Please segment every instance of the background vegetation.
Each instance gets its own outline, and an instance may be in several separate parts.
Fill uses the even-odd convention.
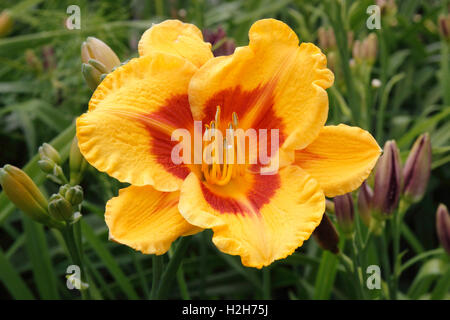
[[[50,142],[67,158],[74,131],[73,120],[86,110],[91,93],[81,74],[80,46],[87,36],[95,36],[109,45],[123,61],[137,55],[137,42],[140,36],[151,24],[169,18],[176,18],[193,23],[203,29],[216,30],[220,25],[238,46],[248,44],[247,32],[252,23],[261,18],[274,17],[290,25],[302,41],[319,43],[319,27],[334,29],[335,43],[321,44],[336,75],[335,87],[329,89],[330,109],[328,124],[346,123],[360,126],[372,132],[382,147],[387,139],[395,139],[405,160],[413,141],[423,132],[430,132],[433,151],[432,173],[427,192],[422,201],[412,206],[404,219],[411,236],[401,240],[400,247],[405,262],[425,254],[426,259],[418,259],[400,277],[400,298],[430,298],[436,283],[449,268],[444,255],[431,256],[426,253],[439,247],[435,226],[435,213],[439,202],[449,204],[450,174],[450,115],[449,44],[439,32],[438,16],[448,14],[448,1],[382,1],[381,30],[368,30],[366,9],[374,1],[294,0],[242,0],[102,1],[0,0],[0,9],[8,9],[13,23],[12,32],[0,39],[0,166],[9,163],[24,169],[48,196],[57,191],[57,187],[47,180],[37,165],[37,149],[43,142]],[[291,256],[272,265],[269,273],[243,267],[238,258],[220,253],[211,243],[211,232],[207,231],[192,237],[188,252],[169,294],[170,298],[205,298],[350,299],[358,297],[340,260],[332,254],[321,249],[313,239],[308,241]],[[4,194],[0,194],[0,298],[79,299],[79,292],[67,290],[65,276],[68,263],[60,234],[32,221],[14,207]],[[103,215],[106,201],[117,194],[120,183],[90,167],[82,185],[84,192],[82,231],[92,296],[97,299],[148,298],[152,282],[152,257],[109,241]],[[355,40],[364,41],[370,32],[377,35],[374,59],[358,56],[354,48]],[[63,23],[67,17],[66,8],[75,3],[81,7],[81,30],[66,30]],[[377,264],[379,251],[371,244],[367,261]],[[370,292],[367,297],[382,298],[382,294]]]

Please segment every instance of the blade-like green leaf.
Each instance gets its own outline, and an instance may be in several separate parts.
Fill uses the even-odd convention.
[[[123,272],[118,264],[114,259],[110,252],[106,249],[102,242],[97,236],[94,231],[86,222],[82,220],[81,222],[82,233],[86,240],[89,246],[93,249],[103,262],[105,266],[117,282],[119,286],[127,296],[130,299],[138,299],[138,295]]]
[[[59,298],[56,281],[55,272],[53,269],[47,244],[43,226],[33,221],[24,214],[22,219],[26,236],[25,244],[32,267],[34,279],[41,299],[50,299],[54,300]]]

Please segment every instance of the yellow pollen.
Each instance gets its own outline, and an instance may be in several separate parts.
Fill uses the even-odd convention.
[[[219,185],[225,185],[230,182],[231,179],[245,174],[245,164],[237,164],[237,156],[238,152],[242,152],[239,139],[238,140],[234,133],[238,126],[238,119],[237,114],[233,111],[232,120],[228,125],[228,132],[224,138],[220,131],[220,106],[217,107],[215,118],[210,124],[206,124],[203,142],[203,153],[202,170],[205,180],[209,183]],[[209,146],[212,160],[210,165],[204,160],[207,159],[207,146]],[[209,145],[204,141],[210,141]]]

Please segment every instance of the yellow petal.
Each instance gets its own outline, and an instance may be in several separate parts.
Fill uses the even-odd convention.
[[[352,191],[359,187],[368,176],[375,165],[380,154],[381,150],[376,141],[369,132],[357,127],[352,127],[343,124],[336,126],[327,126],[322,129],[318,137],[306,148],[302,150],[297,150],[295,154],[295,164],[301,167],[309,173],[319,184],[324,191],[326,196],[331,197],[344,194]]]
[[[160,192],[149,186],[139,187],[131,186],[119,191],[119,196],[109,200],[106,206],[105,219],[109,229],[110,239],[128,246],[147,254],[155,254],[159,255],[163,254],[169,250],[171,243],[179,237],[193,234],[201,231],[201,229],[191,225],[180,215],[178,208],[179,192]]]
[[[98,87],[90,101],[90,111],[77,118],[77,134],[80,150],[88,162],[99,170],[105,172],[121,181],[140,186],[145,185],[152,185],[159,191],[173,191],[178,190],[183,180],[190,171],[186,166],[175,166],[171,160],[171,150],[178,141],[171,141],[171,134],[174,129],[194,126],[188,101],[187,93],[188,83],[197,68],[185,59],[165,54],[157,53],[134,59],[108,75]]]
[[[306,241],[320,222],[325,208],[325,199],[322,191],[318,185],[307,173],[297,166],[290,166],[281,170],[275,175],[248,175],[240,181],[233,181],[223,187],[212,186],[200,181],[194,173],[189,174],[182,186],[179,206],[179,210],[189,223],[204,228],[212,228],[214,233],[213,241],[219,250],[228,254],[241,256],[242,263],[246,266],[260,268],[268,265],[291,254]]]
[[[139,41],[138,48],[140,56],[143,56],[153,52],[162,52],[171,54],[182,57],[188,60],[198,67],[204,64],[205,62],[213,57],[211,49],[211,44],[203,41],[203,37],[201,32],[195,25],[182,22],[178,20],[167,20],[159,24],[155,24],[144,33]]]
[[[325,89],[332,85],[334,78],[333,74],[326,66],[326,58],[319,48],[310,43],[303,43],[299,46],[299,40],[293,31],[284,23],[273,19],[265,19],[254,23],[249,32],[250,46],[237,48],[233,55],[209,60],[193,77],[189,87],[189,99],[194,119],[206,122],[214,119],[216,108],[220,104],[222,123],[226,124],[230,121],[232,112],[236,112],[240,120],[240,127],[249,128],[280,129],[280,135],[284,148],[295,149],[304,147],[314,140],[327,119],[328,109],[328,98]]]

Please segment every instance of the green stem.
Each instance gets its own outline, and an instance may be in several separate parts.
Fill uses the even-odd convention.
[[[263,281],[263,299],[266,300],[270,300],[271,298],[271,280],[270,271],[269,267],[265,267],[262,271]]]
[[[69,254],[71,260],[73,264],[79,266],[81,273],[81,281],[87,284],[87,274],[86,276],[80,245],[77,243],[82,241],[77,239],[76,233],[74,229],[74,225],[70,224],[64,229],[60,230],[63,237],[65,241]],[[80,290],[83,300],[90,299],[89,288]]]
[[[362,251],[364,253],[365,253],[368,247],[372,237],[372,231],[373,230],[369,229],[366,235],[366,237],[363,244]]]
[[[179,286],[181,298],[184,300],[189,300],[191,299],[185,279],[184,274],[183,267],[181,264],[177,272],[177,281]]]
[[[423,246],[417,238],[406,224],[402,224],[400,227],[401,231],[401,233],[404,238],[409,244],[416,254],[420,254],[424,252],[425,252],[425,250]]]
[[[349,277],[350,282],[354,284],[353,285],[355,292],[357,295],[359,291],[359,281],[357,282],[354,281],[355,277],[354,276],[356,268],[355,267],[354,261],[346,255],[341,251],[340,251],[339,255],[338,253],[340,259],[344,266]]]
[[[449,49],[450,43],[447,41],[443,40],[442,42],[441,40],[441,61],[442,83],[443,97],[444,105],[446,106],[450,106],[450,82],[449,59]]]
[[[388,249],[386,243],[385,237],[385,233],[383,232],[377,239],[379,251],[381,255],[381,262],[383,269],[384,276],[385,280],[388,284],[392,282],[388,281],[390,280],[391,271],[390,270],[390,264],[388,254]],[[391,289],[389,285],[388,287],[388,297],[392,296],[391,295]]]
[[[152,258],[152,284],[151,295],[150,297],[152,300],[156,298],[157,292],[159,287],[159,283],[160,283],[163,266],[163,262],[164,260],[163,256],[154,255]]]
[[[380,73],[381,87],[379,88],[379,92],[380,104],[377,116],[376,123],[376,138],[380,145],[383,141],[384,137],[383,135],[384,113],[385,106],[382,105],[382,99],[386,86],[388,75],[388,53],[386,40],[384,36],[385,30],[379,30],[377,34],[379,42],[380,54]],[[383,28],[385,27],[383,24]]]
[[[184,274],[183,267],[184,266],[180,265],[176,274],[176,276],[180,292],[181,298],[184,300],[189,300],[191,299],[185,279]],[[173,254],[173,247],[171,247],[168,253],[170,258],[172,258]]]
[[[180,240],[168,265],[162,276],[156,297],[158,299],[166,299],[173,280],[178,269],[182,262],[182,260],[186,252],[189,245],[190,239],[189,237],[182,237]]]
[[[357,296],[358,299],[362,299],[364,298],[364,294],[363,290],[360,276],[359,272],[360,268],[357,252],[356,245],[354,238],[353,239],[352,237],[350,246],[351,248],[351,256],[354,268],[353,269],[353,273],[356,290]]]
[[[397,213],[392,219],[392,228],[393,253],[393,257],[392,259],[394,262],[393,266],[394,270],[392,276],[392,290],[391,297],[393,300],[397,300],[398,282],[399,258],[398,256],[399,254],[399,216],[398,211]]]
[[[160,17],[163,17],[164,15],[164,2],[161,0],[156,0],[155,3],[156,15]]]
[[[343,75],[346,86],[350,109],[352,110],[352,120],[358,125],[360,120],[359,98],[356,92],[352,74],[349,65],[349,54],[347,37],[345,25],[342,16],[342,11],[341,4],[336,1],[332,0],[327,7],[329,8],[328,13],[336,38],[336,42],[338,47]]]
[[[399,271],[399,275],[413,265],[425,259],[435,255],[444,255],[444,250],[441,248],[440,248],[428,251],[419,254],[415,256],[406,262],[402,265],[400,270]]]
[[[431,300],[436,300],[445,299],[446,295],[448,295],[448,293],[450,289],[450,268],[448,265],[447,270],[443,276],[440,279],[436,285],[431,295]]]
[[[395,301],[397,299],[398,285],[401,267],[401,257],[399,257],[400,250],[400,246],[401,226],[405,212],[407,211],[408,205],[403,199],[401,199],[399,205],[398,209],[392,220],[392,231],[393,249],[393,253],[394,269],[392,277],[392,287],[393,291],[392,293],[392,297]]]

